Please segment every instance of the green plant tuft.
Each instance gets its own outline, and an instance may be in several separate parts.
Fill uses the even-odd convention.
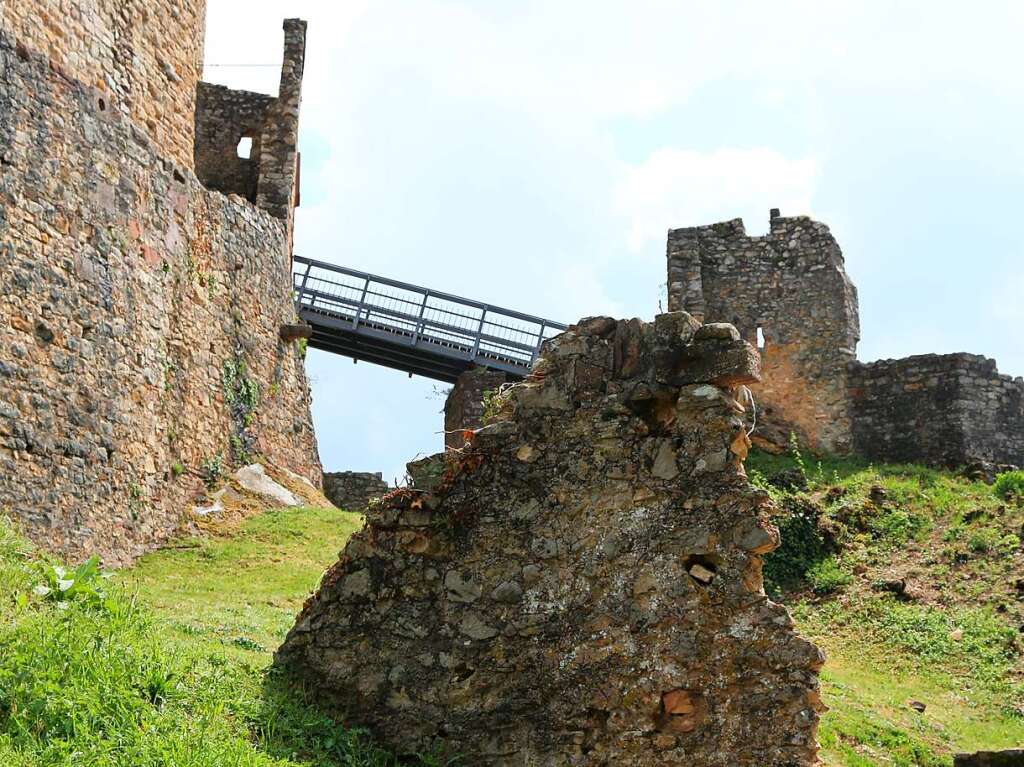
[[[1019,501],[1024,500],[1024,470],[1017,470],[1006,472],[998,475],[994,484],[993,489],[996,495],[1004,500],[1011,501]]]
[[[223,454],[219,452],[218,453],[203,460],[201,464],[200,471],[207,486],[213,486],[223,476]]]

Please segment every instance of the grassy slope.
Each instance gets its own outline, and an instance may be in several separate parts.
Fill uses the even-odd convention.
[[[0,518],[0,718],[0,764],[9,767],[51,765],[203,767],[293,765],[383,767],[397,761],[359,735],[339,727],[268,670],[272,650],[281,642],[300,606],[351,533],[361,524],[359,516],[333,510],[302,509],[267,513],[248,520],[233,537],[181,541],[174,547],[150,555],[106,584],[108,595],[101,606],[79,598],[64,606],[31,592],[44,578],[44,567]]]
[[[1018,505],[1002,502],[987,485],[919,467],[875,466],[855,461],[826,461],[753,454],[747,468],[755,482],[768,488],[782,510],[779,520],[784,544],[766,563],[767,587],[792,608],[799,629],[825,649],[829,659],[823,672],[824,700],[832,709],[824,716],[820,736],[827,765],[949,765],[952,753],[987,748],[1007,748],[1024,743],[1024,691],[1018,629],[1024,621],[1016,583],[1024,574],[1019,536],[1024,512]],[[802,471],[809,481],[807,490],[777,490],[764,480],[783,470]],[[882,582],[906,579],[909,598],[898,599],[881,589]],[[922,714],[908,705],[911,699],[927,704]]]
[[[249,520],[232,536],[186,541],[151,555],[116,576],[104,608],[76,599],[66,608],[31,591],[43,579],[43,567],[11,531],[0,522],[0,764],[21,767],[32,765],[327,765],[393,765],[396,760],[358,736],[335,725],[267,670],[273,648],[280,643],[301,603],[359,522],[359,517],[330,509],[271,512]],[[830,656],[823,674],[827,712],[820,733],[827,765],[950,765],[952,751],[1024,744],[1020,658],[1015,635],[1023,617],[1014,585],[1022,573],[1019,543],[1009,537],[1020,531],[1024,510],[998,501],[987,486],[912,467],[876,467],[844,462],[804,466],[811,485],[805,492],[770,490],[780,505],[785,544],[768,562],[769,586],[792,607],[799,629],[817,641]],[[796,458],[755,454],[748,465],[756,482],[797,464]],[[875,582],[905,576],[917,596],[903,603],[874,589]],[[923,715],[907,706],[911,698],[928,704]]]

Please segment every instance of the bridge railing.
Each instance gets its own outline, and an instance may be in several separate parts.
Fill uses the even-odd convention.
[[[351,332],[385,338],[393,343],[430,348],[440,354],[467,360],[488,366],[519,371],[528,370],[536,359],[543,342],[567,328],[563,324],[511,310],[312,259],[295,256],[293,276],[297,309],[351,324]]]

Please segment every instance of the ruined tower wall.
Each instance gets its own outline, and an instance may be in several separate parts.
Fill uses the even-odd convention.
[[[971,354],[915,355],[904,359],[853,364],[850,369],[854,445],[855,451],[872,459],[897,462],[923,460],[934,464],[953,467],[977,460],[1024,466],[1024,380],[998,374],[994,360]]]
[[[0,35],[0,341],[0,508],[14,514],[41,544],[73,554],[98,551],[110,562],[122,562],[160,542],[178,523],[202,484],[201,473],[221,456],[224,467],[259,456],[319,482],[320,470],[309,410],[309,392],[299,349],[278,339],[279,326],[293,321],[287,223],[241,199],[207,191],[176,154],[117,109],[100,108],[94,88],[75,80],[3,31]]]
[[[273,97],[268,95],[230,89],[224,86],[201,82],[197,86],[195,163],[197,174],[207,188],[227,194],[237,194],[255,204],[257,197],[261,135]],[[249,158],[238,157],[237,146],[244,136],[253,139]]]
[[[228,88],[203,82],[198,84],[195,117],[195,173],[207,188],[241,196],[285,222],[290,251],[292,237],[294,208],[299,204],[299,181],[298,122],[305,54],[306,23],[298,18],[284,21],[284,51],[279,89],[277,97]],[[238,157],[238,143],[243,136],[253,140],[249,158]]]
[[[768,601],[762,589],[762,555],[776,547],[779,536],[768,520],[771,500],[748,483],[740,464],[749,444],[735,386],[757,380],[757,355],[726,326],[700,328],[683,312],[656,317],[655,324],[592,318],[548,342],[532,376],[507,390],[492,422],[460,453],[449,453],[452,465],[438,488],[398,489],[367,511],[367,528],[353,536],[275,657],[346,722],[365,725],[400,751],[423,751],[440,742],[467,764],[512,767],[579,765],[631,767],[690,764],[706,767],[808,767],[815,762],[820,652],[795,634],[785,608]]]
[[[62,74],[86,85],[96,109],[129,117],[145,132],[159,153],[185,168],[193,168],[193,121],[196,85],[202,73],[206,2],[202,0],[10,0],[0,4],[0,26],[27,48],[44,54]]]
[[[667,249],[669,310],[684,310],[707,322],[727,322],[735,325],[745,340],[757,345],[759,328],[763,335],[762,382],[752,388],[763,416],[762,423],[785,431],[791,428],[811,447],[842,452],[851,447],[851,428],[846,378],[848,364],[854,360],[859,331],[856,290],[845,273],[842,252],[826,225],[804,217],[780,217],[773,214],[768,235],[748,237],[740,219],[713,225],[670,230]]]

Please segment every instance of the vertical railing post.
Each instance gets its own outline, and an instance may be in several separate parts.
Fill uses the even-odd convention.
[[[485,306],[482,311],[478,325],[478,327],[470,360],[475,360],[476,357],[479,350],[483,326],[488,312],[488,307]]]
[[[303,275],[299,290],[299,294],[297,297],[297,303],[300,307],[305,294],[306,288],[312,265],[311,263],[307,263],[305,271]]]
[[[353,330],[357,329],[359,324],[360,316],[364,308],[370,280],[370,277],[365,277],[364,285],[353,321]]]
[[[531,358],[531,368],[534,362],[535,363],[544,340],[544,332],[546,328],[546,321],[542,321],[540,327],[538,334],[538,339],[533,351]]]
[[[416,345],[424,327],[424,319],[425,309],[430,296],[430,291],[425,289],[423,300],[419,312],[417,322],[411,343],[412,347]]]

